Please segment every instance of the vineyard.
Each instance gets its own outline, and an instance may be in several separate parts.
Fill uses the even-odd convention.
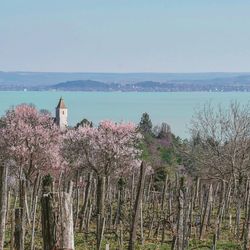
[[[85,118],[75,126],[60,130],[49,113],[24,104],[8,110],[0,122],[0,249],[22,250],[27,249],[61,250],[86,249],[109,250],[162,249],[250,249],[250,107],[232,102],[227,108],[215,107],[209,103],[195,113],[190,126],[190,139],[183,140],[172,133],[169,126],[164,122],[159,126],[153,126],[148,114],[144,113],[139,124],[104,121],[95,126]]]

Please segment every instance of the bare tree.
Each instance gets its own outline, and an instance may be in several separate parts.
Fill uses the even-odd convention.
[[[193,147],[196,147],[193,151],[193,158],[201,167],[200,171],[208,177],[215,179],[229,180],[231,177],[235,183],[243,176],[247,175],[250,169],[249,159],[250,141],[250,106],[248,105],[243,106],[236,102],[231,102],[228,108],[223,108],[219,105],[218,108],[214,108],[211,103],[206,105],[196,113],[192,121],[192,126],[191,130],[193,137]]]

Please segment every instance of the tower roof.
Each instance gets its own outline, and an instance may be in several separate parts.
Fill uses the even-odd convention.
[[[59,109],[66,109],[67,108],[62,97],[61,97],[58,104],[56,108]]]

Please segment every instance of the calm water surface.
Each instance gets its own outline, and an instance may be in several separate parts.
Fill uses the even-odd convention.
[[[219,93],[215,92],[171,92],[165,93],[151,92],[153,93],[125,92],[29,92],[5,91],[0,93],[0,115],[3,115],[9,107],[22,103],[30,103],[34,104],[40,109],[48,109],[53,114],[59,98],[63,97],[68,108],[69,118],[69,124],[73,125],[83,118],[87,118],[97,124],[99,120],[107,119],[111,119],[115,121],[131,121],[138,123],[143,112],[148,112],[154,124],[166,122],[171,126],[173,132],[182,137],[188,137],[188,125],[195,109],[207,102],[211,101],[215,104],[228,105],[231,100],[236,100],[245,105],[250,99],[250,93],[238,92]]]

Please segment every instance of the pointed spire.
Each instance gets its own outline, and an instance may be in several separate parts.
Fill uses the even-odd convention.
[[[62,97],[61,97],[57,106],[57,109],[66,109],[67,108]]]

